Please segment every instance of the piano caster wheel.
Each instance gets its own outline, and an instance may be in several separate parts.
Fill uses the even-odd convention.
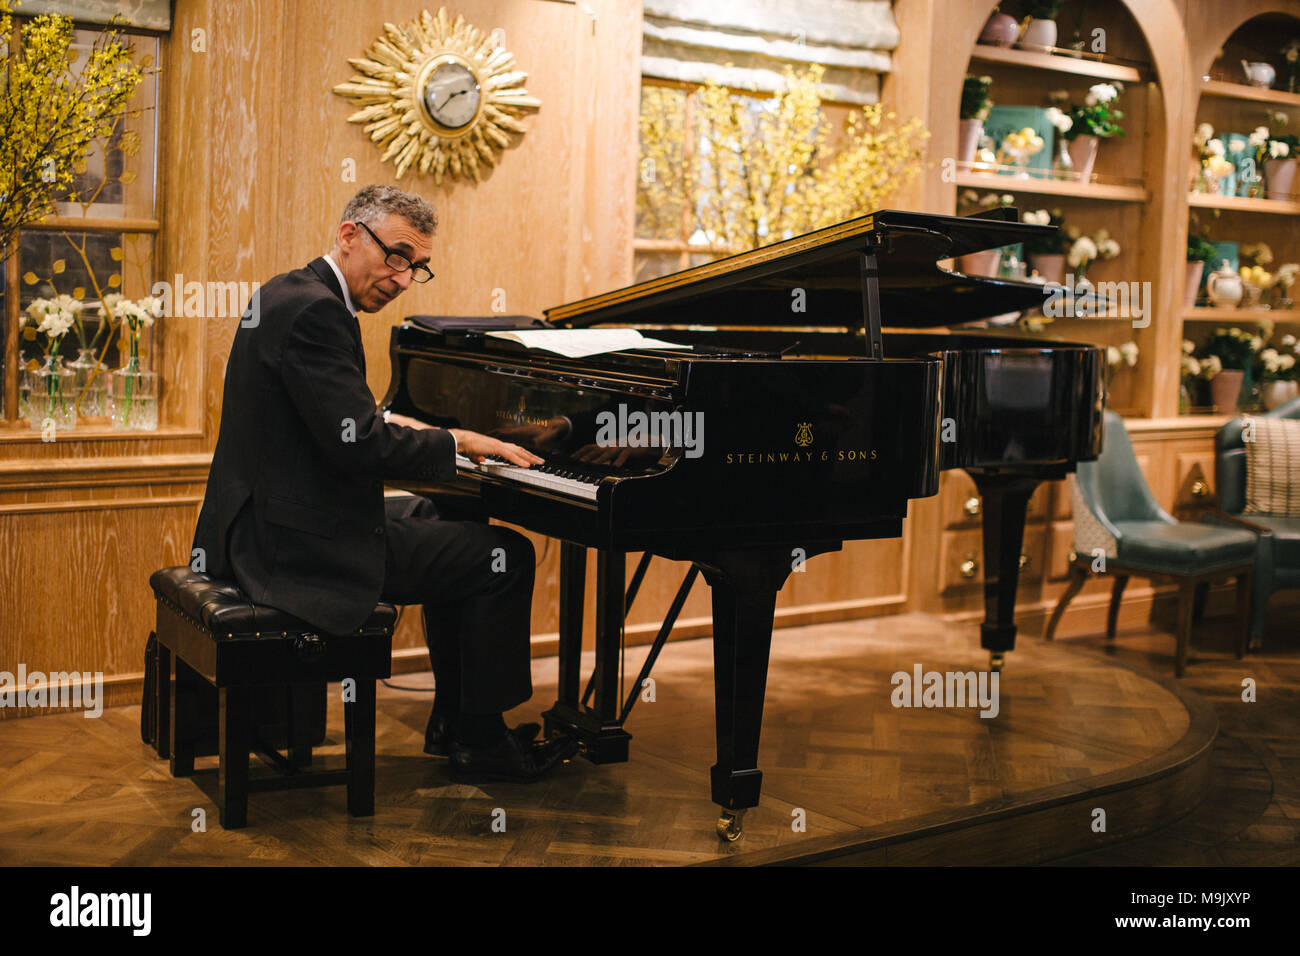
[[[1004,654],[999,652],[994,652],[990,654],[990,667],[992,671],[1001,672],[1004,664]]]
[[[717,821],[716,827],[719,838],[729,843],[735,843],[743,834],[743,818],[746,810],[729,810],[723,809]]]

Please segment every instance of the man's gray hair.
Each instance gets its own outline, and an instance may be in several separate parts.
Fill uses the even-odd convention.
[[[346,205],[340,221],[362,222],[372,227],[387,214],[392,213],[403,218],[422,234],[428,236],[434,233],[437,221],[433,206],[426,200],[416,195],[404,192],[391,185],[370,184],[361,189]]]

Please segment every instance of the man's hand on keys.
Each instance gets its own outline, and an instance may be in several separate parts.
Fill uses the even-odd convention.
[[[511,463],[526,468],[538,464],[542,464],[544,460],[521,446],[501,441],[476,432],[459,429],[448,429],[456,440],[458,453],[463,455],[478,463],[490,456],[499,457]],[[397,416],[392,416],[392,420],[396,420]]]

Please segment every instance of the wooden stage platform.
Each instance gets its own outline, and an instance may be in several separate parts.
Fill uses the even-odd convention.
[[[890,675],[899,671],[969,671],[987,666],[974,625],[953,625],[918,614],[778,630],[774,637],[760,764],[764,776],[762,804],[745,817],[745,837],[729,846],[716,838],[707,775],[714,756],[711,642],[706,639],[669,644],[656,670],[655,701],[638,703],[629,720],[631,759],[627,764],[594,766],[579,758],[538,784],[468,786],[450,782],[444,762],[420,753],[431,693],[380,688],[376,812],[372,819],[347,817],[343,787],[252,794],[247,829],[225,832],[216,820],[216,758],[200,759],[195,777],[176,780],[138,737],[139,707],[109,709],[97,720],[70,713],[0,722],[0,865],[637,865],[805,863],[929,864],[1036,863],[1116,843],[1168,823],[1195,806],[1207,789],[1217,720],[1211,707],[1167,678],[1145,676],[1094,650],[1023,634],[1001,677],[998,716],[983,720],[976,709],[894,708]],[[534,661],[535,698],[509,717],[531,720],[554,699],[555,659]],[[331,698],[328,739],[319,762],[341,762],[342,706]],[[429,687],[429,674],[402,674],[393,684]],[[646,649],[631,648],[626,665],[630,680]],[[195,807],[206,810],[207,832],[191,829]],[[1093,829],[1099,808],[1105,815],[1105,833]],[[492,826],[504,810],[505,832]]]

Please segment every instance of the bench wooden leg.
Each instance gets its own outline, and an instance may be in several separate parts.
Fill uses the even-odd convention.
[[[312,762],[311,723],[312,691],[317,690],[317,685],[290,684],[288,688],[288,758],[292,767],[299,769],[310,767]]]
[[[1179,602],[1176,641],[1175,675],[1178,679],[1184,676],[1189,649],[1195,598],[1196,584],[1190,580],[1183,580],[1179,586]]]
[[[356,682],[356,702],[345,702],[345,732],[348,775],[347,792],[349,814],[355,816],[369,816],[374,814],[376,693],[375,680],[363,679]]]
[[[162,759],[169,759],[171,755],[171,711],[173,704],[171,687],[172,681],[172,654],[170,648],[160,642],[156,643],[155,675],[156,673],[154,700],[148,704],[153,706],[155,715],[155,742],[157,756]]]
[[[188,665],[174,653],[169,652],[167,668],[169,732],[170,770],[174,778],[193,775],[197,731],[194,725],[193,688],[189,678],[192,672]],[[160,654],[160,677],[162,672]]]
[[[220,822],[224,829],[244,828],[247,821],[249,758],[251,746],[251,690],[247,687],[234,686],[220,688],[219,695],[220,724],[219,735],[220,747],[218,789]]]
[[[1106,636],[1109,641],[1113,641],[1116,635],[1117,623],[1123,592],[1129,579],[1129,575],[1123,574],[1115,574],[1111,598],[1108,610]]]
[[[1056,629],[1063,614],[1071,600],[1080,592],[1088,578],[1088,571],[1077,562],[1070,565],[1068,584],[1046,624],[1043,636],[1044,641],[1052,641]]]
[[[1247,570],[1237,575],[1237,614],[1239,626],[1239,631],[1236,648],[1236,655],[1239,660],[1245,655],[1249,638],[1251,618],[1252,590],[1252,570]]]

